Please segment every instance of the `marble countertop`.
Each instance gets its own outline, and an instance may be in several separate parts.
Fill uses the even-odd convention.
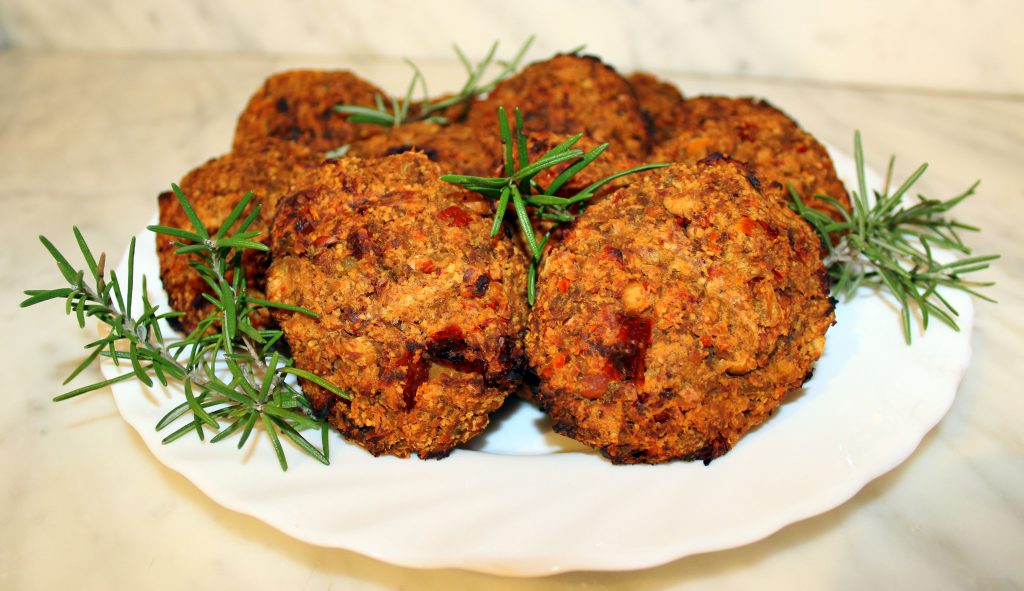
[[[1021,588],[1024,584],[1024,430],[1024,404],[1017,370],[1024,337],[1024,256],[1017,229],[1024,214],[1024,183],[1020,182],[1024,137],[1024,98],[917,92],[734,78],[700,78],[662,71],[688,93],[760,94],[780,106],[826,142],[849,149],[855,127],[864,135],[869,164],[883,170],[890,154],[897,154],[897,170],[907,174],[923,160],[932,165],[920,185],[927,194],[948,197],[980,178],[979,195],[960,206],[958,216],[985,229],[971,240],[979,252],[1004,255],[986,277],[998,283],[990,292],[1000,304],[977,303],[972,362],[950,412],[905,463],[869,484],[848,503],[745,547],[681,559],[658,568],[622,573],[569,573],[542,579],[509,579],[455,570],[414,570],[389,565],[351,552],[314,547],[291,539],[255,519],[220,507],[184,478],[155,461],[134,431],[120,418],[106,390],[58,405],[50,401],[68,372],[78,364],[88,338],[53,307],[18,310],[22,289],[54,285],[59,277],[35,237],[41,233],[72,249],[71,224],[77,224],[97,249],[116,254],[155,211],[155,195],[193,166],[228,149],[235,116],[266,74],[289,66],[348,67],[394,91],[408,76],[400,61],[228,56],[148,56],[0,51],[0,200],[7,214],[0,217],[0,316],[9,335],[0,348],[9,365],[3,380],[6,403],[0,407],[0,589],[238,588],[435,589],[702,589]],[[425,63],[434,91],[454,86],[460,75],[457,63]]]

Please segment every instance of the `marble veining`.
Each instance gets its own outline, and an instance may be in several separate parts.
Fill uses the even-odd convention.
[[[977,303],[973,336],[974,357],[951,411],[905,463],[868,485],[849,502],[748,546],[679,560],[658,568],[626,573],[572,573],[539,580],[516,580],[451,570],[421,571],[394,567],[354,553],[308,546],[213,502],[182,477],[160,465],[118,415],[106,391],[60,404],[48,402],[90,338],[53,307],[18,310],[21,289],[50,286],[58,276],[35,237],[44,233],[65,249],[74,249],[70,226],[77,223],[96,248],[115,255],[154,212],[156,194],[192,167],[227,149],[235,117],[249,94],[272,71],[296,65],[350,67],[392,91],[401,88],[408,71],[398,60],[237,56],[140,56],[0,51],[0,197],[6,213],[0,219],[0,320],[9,336],[1,342],[5,404],[0,407],[0,589],[250,588],[255,589],[597,589],[1011,589],[1024,587],[1020,559],[1024,544],[1024,407],[1020,402],[1019,354],[1024,341],[1024,257],[1017,238],[1024,205],[1019,156],[1024,150],[1024,101],[929,93],[895,92],[733,77],[670,76],[688,93],[752,94],[768,97],[826,142],[848,150],[856,127],[864,134],[869,165],[881,170],[892,152],[902,174],[926,159],[932,166],[919,187],[926,194],[950,196],[980,177],[979,195],[963,204],[957,215],[985,229],[971,240],[979,252],[1001,252],[1005,256],[986,276],[999,283],[989,292],[1000,304]],[[454,87],[461,77],[458,65],[449,61],[424,66],[437,92]]]
[[[497,38],[514,47],[532,32],[538,35],[536,56],[587,44],[590,50],[625,68],[640,66],[687,72],[1017,94],[1024,92],[1024,39],[1017,31],[1024,17],[1024,5],[1015,0],[964,0],[947,2],[870,0],[845,4],[807,0],[756,1],[590,0],[499,2],[495,0],[448,0],[440,3],[411,0],[279,0],[254,3],[243,0],[165,2],[158,0],[4,0],[0,5],[0,25],[6,24],[12,46],[20,48],[178,52],[252,52],[451,59],[450,43],[457,42],[476,56]]]

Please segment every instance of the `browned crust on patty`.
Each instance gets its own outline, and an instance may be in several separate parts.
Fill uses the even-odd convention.
[[[278,199],[287,192],[293,179],[320,159],[302,145],[267,138],[249,144],[239,151],[212,159],[185,175],[179,185],[210,234],[214,234],[247,192],[253,191],[253,198],[246,211],[246,216],[259,204],[261,213],[247,230],[262,232],[254,240],[266,244]],[[198,273],[188,265],[195,255],[174,255],[176,239],[160,234],[156,238],[162,281],[172,309],[184,313],[178,320],[183,330],[192,331],[199,321],[211,313],[215,307],[201,295],[210,293],[210,289]],[[247,249],[242,257],[248,294],[262,299],[269,254]],[[159,222],[163,225],[193,231],[193,227],[174,194],[168,191],[158,196]],[[263,312],[253,318],[254,326],[267,326],[270,316]]]
[[[529,131],[547,131],[559,134],[585,133],[598,142],[609,142],[616,151],[639,156],[645,155],[651,146],[648,126],[632,88],[619,74],[596,58],[587,56],[559,55],[547,60],[529,65],[516,75],[502,82],[484,99],[473,103],[467,116],[468,124],[485,131],[498,130],[497,109],[502,105],[511,116],[517,106],[523,114],[525,129]]]
[[[489,415],[520,382],[524,361],[521,340],[526,318],[524,260],[508,240],[488,238],[489,220],[463,207],[463,192],[438,180],[440,169],[422,154],[410,152],[374,160],[348,158],[327,161],[296,186],[297,190],[282,203],[273,231],[273,260],[268,277],[268,296],[275,300],[305,307],[317,313],[319,318],[285,312],[278,315],[297,366],[316,373],[352,394],[351,402],[343,400],[306,381],[302,386],[314,408],[350,439],[375,454],[440,458],[487,427]]]
[[[321,154],[367,136],[381,132],[383,128],[376,125],[347,122],[347,115],[335,111],[334,106],[341,104],[374,106],[374,95],[387,96],[379,88],[346,70],[291,70],[271,75],[249,100],[237,123],[233,143],[234,150],[242,149],[250,142],[269,137],[302,144]]]
[[[684,107],[684,97],[675,85],[644,72],[635,72],[627,78],[636,95],[641,108],[650,123],[651,129],[652,141],[657,144],[673,137],[683,128],[687,113]]]
[[[765,101],[751,98],[737,98],[706,96],[688,99],[683,102],[686,112],[676,136],[655,146],[651,156],[656,160],[691,163],[717,152],[747,163],[752,167],[768,192],[777,192],[788,198],[787,184],[792,185],[807,204],[827,213],[839,221],[841,214],[826,201],[812,196],[824,193],[849,208],[849,197],[825,148],[790,117]]]
[[[496,176],[500,171],[501,146],[496,132],[486,133],[469,126],[459,124],[441,125],[429,122],[414,122],[390,129],[383,133],[353,143],[347,155],[365,158],[380,158],[409,151],[421,151],[445,173],[490,177]]]
[[[651,173],[589,208],[566,238],[550,252],[541,267],[537,304],[532,311],[526,343],[530,363],[540,380],[536,394],[542,408],[552,416],[555,430],[593,446],[618,463],[655,463],[678,459],[708,461],[728,451],[746,431],[766,420],[787,394],[801,386],[823,349],[825,330],[835,321],[817,239],[810,228],[777,197],[762,193],[748,167],[717,155],[695,165],[675,165]]]

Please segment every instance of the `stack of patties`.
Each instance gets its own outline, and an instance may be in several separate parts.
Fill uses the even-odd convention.
[[[248,229],[261,232],[255,239],[266,244],[279,200],[288,192],[297,176],[323,161],[323,151],[381,132],[378,126],[352,124],[332,109],[336,103],[372,105],[376,88],[347,71],[292,71],[271,76],[250,100],[238,121],[231,152],[208,161],[185,175],[179,183],[200,220],[212,234],[217,231],[233,209],[250,190],[254,193],[245,215],[259,207],[259,216]],[[157,237],[161,276],[171,307],[183,314],[177,319],[183,329],[191,332],[213,309],[213,305],[202,296],[210,291],[204,279],[188,265],[189,257],[174,255],[174,240],[162,234]],[[269,255],[250,249],[243,257],[247,292],[262,298]],[[158,197],[160,225],[192,230],[191,223],[173,193],[165,192]],[[268,313],[253,319],[254,326],[265,327],[270,320]]]
[[[818,241],[810,226],[786,206],[788,182],[814,206],[838,215],[816,192],[849,203],[825,149],[782,112],[758,100],[715,97],[685,99],[673,85],[640,72],[624,78],[594,56],[562,55],[529,66],[497,85],[490,94],[447,110],[448,123],[412,122],[393,128],[348,122],[335,104],[373,105],[381,90],[347,72],[293,71],[269,77],[239,119],[232,152],[188,174],[181,185],[204,221],[215,229],[248,189],[264,207],[257,225],[271,252],[248,256],[245,272],[249,291],[315,312],[316,317],[279,310],[257,321],[281,326],[296,364],[352,394],[349,402],[303,380],[313,410],[370,453],[440,458],[481,432],[508,395],[519,390],[552,416],[555,430],[594,447],[616,462],[661,462],[678,459],[709,460],[727,451],[809,376],[834,317]],[[608,175],[647,162],[678,162],[668,168],[627,176],[603,187],[574,222],[553,235],[539,271],[537,304],[526,306],[526,255],[511,219],[496,237],[488,236],[494,203],[439,179],[443,173],[503,176],[498,107],[521,110],[531,161],[576,133],[584,134],[577,147],[587,150],[608,142],[607,152],[558,191],[567,196]],[[209,312],[201,279],[161,241],[162,279],[187,329]],[[161,195],[161,224],[188,228],[188,221],[173,198]],[[536,178],[544,186],[572,163],[564,163]],[[344,145],[345,156],[327,159],[324,155]]]

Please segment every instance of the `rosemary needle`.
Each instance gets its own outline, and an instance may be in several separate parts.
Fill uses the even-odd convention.
[[[185,421],[162,441],[167,444],[191,433],[204,440],[207,431],[213,432],[211,442],[221,441],[241,429],[240,448],[258,422],[267,433],[282,470],[288,469],[280,434],[320,462],[328,464],[327,438],[323,437],[319,450],[298,432],[309,429],[325,430],[325,422],[308,415],[309,402],[286,378],[289,373],[311,381],[342,398],[350,396],[324,379],[297,368],[277,347],[282,331],[256,328],[250,320],[258,309],[275,307],[310,314],[308,310],[248,297],[241,260],[244,249],[266,250],[267,246],[253,240],[258,233],[247,230],[258,214],[258,207],[243,219],[242,214],[253,197],[250,192],[234,208],[214,236],[210,234],[179,187],[171,185],[192,226],[192,230],[152,225],[149,230],[175,238],[179,256],[192,256],[191,265],[206,279],[212,293],[205,295],[215,308],[191,333],[178,340],[166,340],[159,324],[181,314],[160,309],[148,300],[145,277],[141,278],[141,310],[135,307],[135,239],[129,246],[126,283],[124,287],[114,271],[106,272],[104,254],[97,260],[77,227],[73,231],[86,268],[77,271],[51,241],[41,235],[40,240],[51,255],[68,286],[44,290],[28,290],[22,308],[57,299],[64,299],[67,314],[74,313],[79,326],[85,328],[85,318],[93,318],[111,328],[107,335],[85,346],[90,354],[70,373],[65,385],[101,357],[128,362],[132,372],[81,387],[54,397],[58,402],[135,378],[146,385],[180,383],[186,400],[167,413],[155,426],[158,431]]]
[[[535,38],[531,35],[509,61],[495,60],[499,43],[495,41],[483,59],[474,65],[457,45],[453,45],[455,53],[466,70],[467,79],[459,91],[450,96],[435,100],[430,99],[425,78],[419,68],[409,60],[404,60],[414,72],[403,98],[388,99],[387,104],[382,96],[376,94],[374,107],[345,104],[336,105],[333,110],[346,115],[349,122],[374,124],[386,127],[397,127],[405,123],[423,121],[446,124],[450,121],[442,114],[449,108],[468,103],[478,96],[490,92],[500,82],[515,72]],[[417,88],[421,91],[423,97],[415,114],[410,116],[410,111]],[[489,81],[482,81],[493,64],[501,68]],[[329,157],[340,157],[346,150],[342,147],[331,151]]]
[[[927,168],[926,164],[920,165],[900,186],[890,193],[894,157],[890,159],[884,188],[869,200],[863,151],[860,133],[855,132],[854,143],[857,189],[852,192],[850,208],[825,195],[816,195],[841,212],[842,220],[837,221],[818,210],[807,206],[799,194],[790,186],[791,207],[811,224],[818,233],[826,250],[824,261],[833,283],[832,289],[840,298],[849,298],[862,286],[881,288],[890,292],[899,301],[901,326],[906,343],[912,343],[912,307],[919,309],[924,330],[933,316],[957,331],[958,312],[942,294],[942,288],[959,290],[988,301],[995,301],[977,290],[994,283],[968,281],[964,276],[987,268],[999,255],[972,256],[972,251],[961,239],[959,231],[977,231],[977,228],[945,217],[948,211],[975,193],[977,182],[962,193],[947,200],[932,199],[919,195],[916,203],[907,206],[905,197]],[[934,255],[939,247],[965,257],[951,262],[943,262]]]
[[[611,181],[626,175],[662,167],[669,164],[648,164],[628,169],[604,178],[567,197],[555,195],[571,178],[590,164],[607,149],[608,143],[602,144],[587,152],[574,147],[582,137],[582,133],[574,135],[548,151],[532,162],[528,162],[527,137],[523,129],[523,119],[519,109],[515,108],[513,125],[503,107],[498,107],[499,134],[503,148],[503,169],[506,176],[493,178],[462,175],[443,175],[440,180],[459,185],[491,199],[497,199],[496,213],[491,229],[492,238],[499,231],[510,201],[516,214],[516,220],[531,255],[528,271],[528,303],[532,306],[536,300],[536,279],[543,252],[553,229],[561,224],[573,221],[578,214],[569,208],[593,197],[598,189]],[[533,180],[541,172],[567,162],[572,163],[545,188]],[[554,224],[539,242],[532,224],[532,219],[547,219]]]

